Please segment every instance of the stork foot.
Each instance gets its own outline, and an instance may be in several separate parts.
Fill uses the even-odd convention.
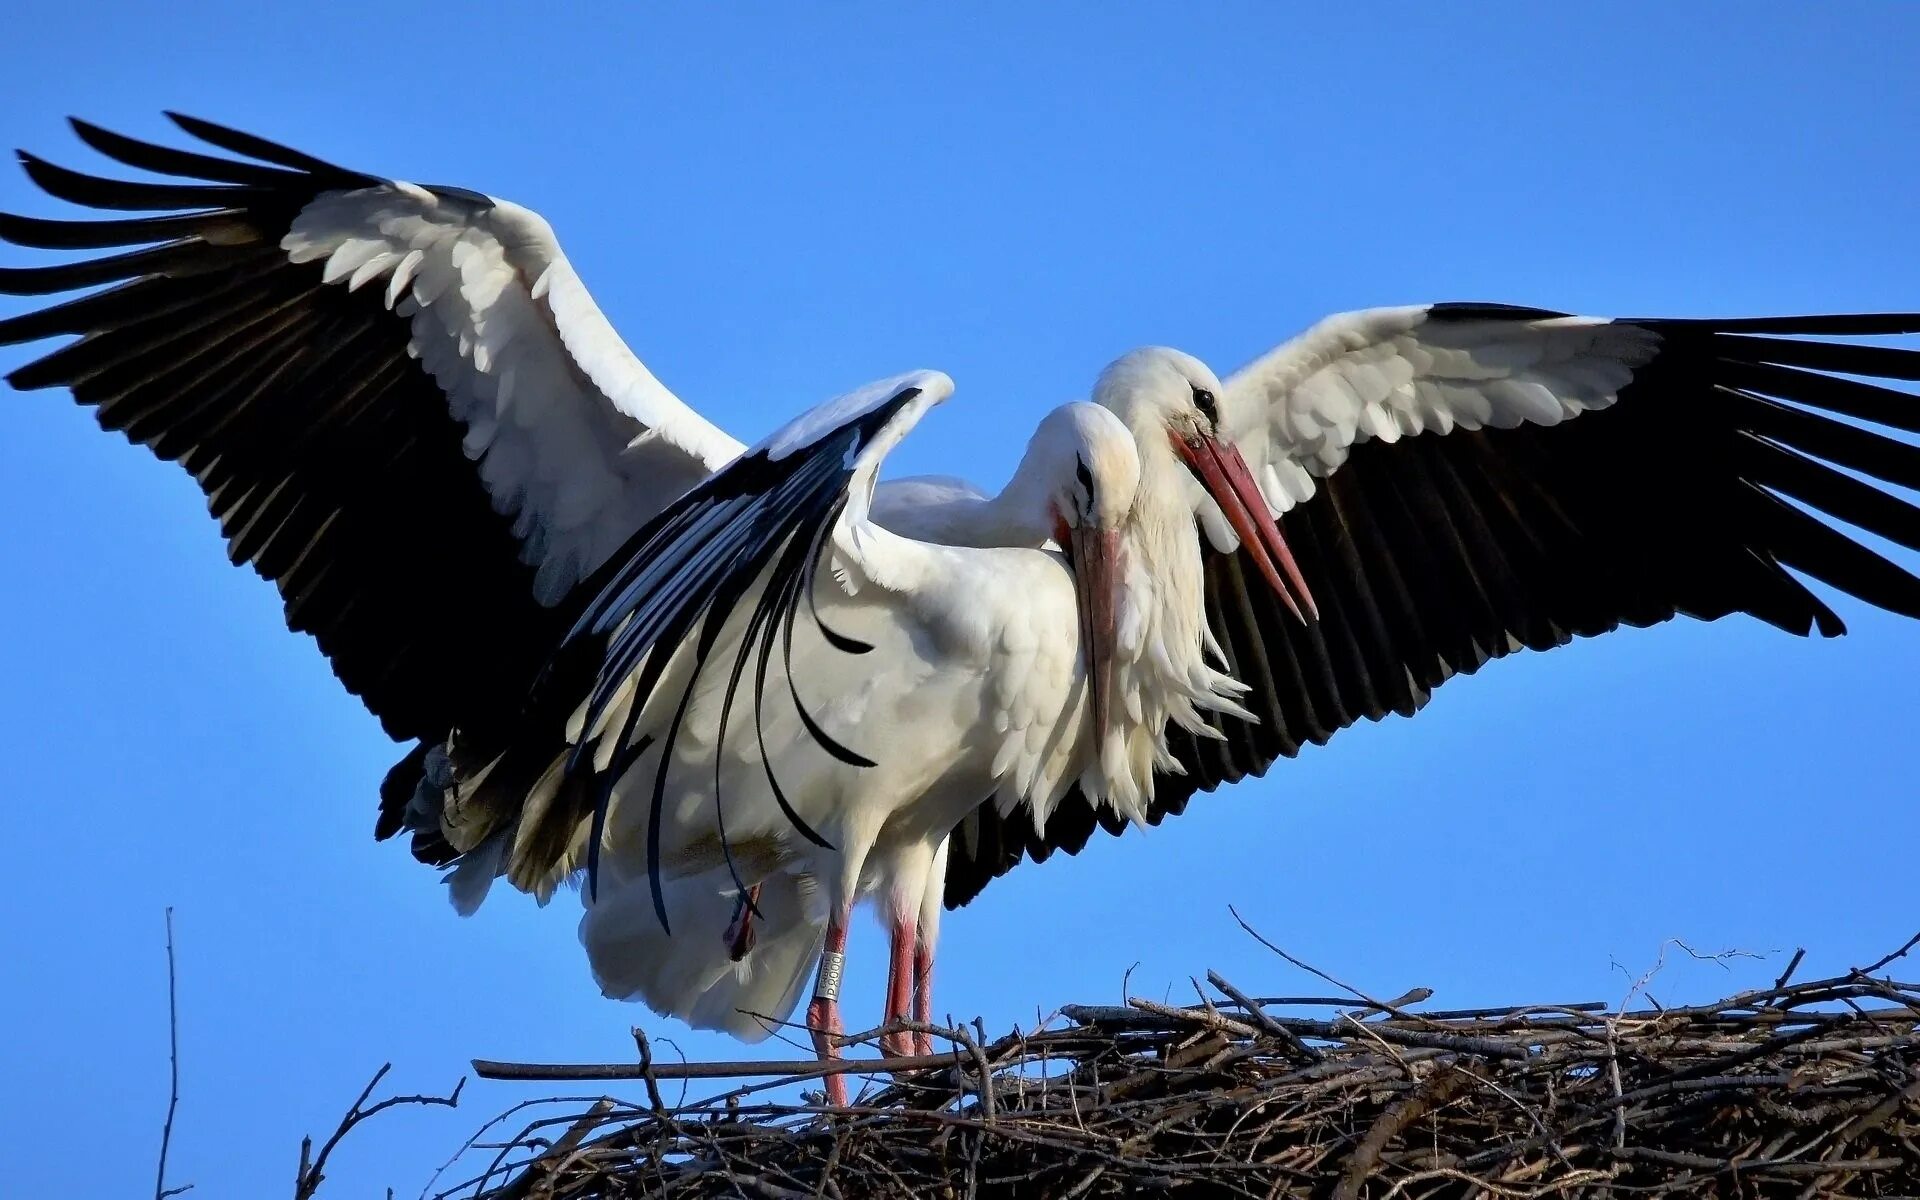
[[[919,1040],[918,1035],[905,1030],[882,1035],[880,1042],[880,1048],[883,1055],[890,1056],[910,1056],[920,1053],[917,1047]]]

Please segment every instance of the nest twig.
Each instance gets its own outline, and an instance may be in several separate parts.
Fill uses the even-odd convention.
[[[1407,998],[1388,1003],[1322,998],[1254,998],[1214,974],[1215,996],[1184,1008],[1135,999],[1125,1006],[1068,1006],[1063,1026],[983,1042],[970,1031],[946,1030],[954,1051],[889,1065],[899,1072],[847,1109],[764,1101],[766,1064],[654,1065],[649,1079],[759,1075],[763,1081],[688,1104],[600,1102],[535,1121],[497,1145],[487,1169],[438,1195],[495,1200],[623,1200],[627,1198],[965,1196],[1098,1197],[1168,1192],[1211,1196],[1371,1198],[1595,1196],[1884,1196],[1920,1194],[1920,988],[1860,973],[1790,985],[1791,969],[1773,986],[1698,1007],[1613,1011],[1598,1003],[1416,1013]],[[563,1068],[542,1068],[525,1077],[565,1078]]]

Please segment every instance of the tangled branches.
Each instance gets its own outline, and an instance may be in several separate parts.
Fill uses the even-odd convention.
[[[1836,979],[1766,988],[1700,1007],[1609,1012],[1599,1003],[1420,1013],[1407,1010],[1423,997],[1364,1003],[1316,997],[1251,998],[1219,976],[1208,977],[1217,995],[1185,1008],[1136,999],[1123,1007],[1067,1007],[1063,1026],[982,1043],[967,1030],[945,1030],[956,1050],[920,1060],[852,1107],[830,1113],[802,1105],[757,1101],[776,1082],[759,1082],[702,1102],[666,1105],[658,1080],[747,1073],[751,1064],[599,1069],[597,1077],[646,1077],[649,1099],[638,1105],[609,1100],[529,1123],[480,1176],[444,1193],[490,1200],[613,1200],[633,1197],[1122,1196],[1152,1191],[1210,1195],[1370,1198],[1596,1196],[1864,1196],[1920,1193],[1920,988],[1855,972]]]

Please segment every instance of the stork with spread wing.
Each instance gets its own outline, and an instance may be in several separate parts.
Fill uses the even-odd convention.
[[[290,627],[314,634],[339,676],[397,738],[417,741],[383,785],[378,837],[412,829],[416,856],[449,867],[454,903],[469,912],[499,875],[545,899],[571,873],[589,875],[583,937],[604,989],[752,1037],[788,1014],[816,956],[821,975],[808,1023],[830,1053],[846,924],[872,854],[926,863],[958,819],[994,796],[1038,821],[1069,786],[1144,814],[1168,724],[1208,736],[1201,711],[1239,712],[1233,682],[1191,654],[1166,656],[1121,535],[1138,486],[1138,454],[1124,425],[1097,405],[1069,404],[1041,422],[1023,465],[1000,496],[909,484],[888,499],[899,523],[945,531],[952,546],[891,532],[871,518],[880,461],[952,383],[933,371],[891,379],[820,406],[749,451],[682,404],[619,342],[537,215],[489,196],[365,176],[232,130],[176,117],[184,129],[238,159],[152,146],[76,122],[83,140],[127,165],[208,182],[143,183],[86,176],[22,154],[29,175],[50,193],[85,206],[159,214],[88,222],[0,216],[0,238],[61,250],[145,247],[66,264],[0,271],[0,291],[29,295],[117,285],[0,322],[0,344],[79,336],[8,377],[17,388],[65,386],[108,427],[193,473],[232,552],[280,587]],[[774,900],[796,953],[735,964],[716,913],[750,917]],[[889,1016],[905,1017],[916,923],[896,925]]]

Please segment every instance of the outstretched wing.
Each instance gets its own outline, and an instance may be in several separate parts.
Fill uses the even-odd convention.
[[[1259,724],[1223,719],[1221,743],[1169,729],[1170,746],[1187,773],[1159,779],[1150,822],[1183,811],[1192,794],[1255,774],[1361,719],[1416,712],[1443,681],[1507,654],[1683,615],[1709,620],[1743,611],[1796,635],[1844,633],[1842,621],[1793,570],[1878,607],[1920,618],[1920,580],[1858,539],[1847,527],[1920,550],[1920,509],[1879,485],[1920,488],[1920,434],[1920,397],[1877,381],[1920,379],[1920,352],[1906,348],[1807,339],[1920,333],[1920,314],[1729,320],[1604,320],[1488,304],[1372,310],[1330,318],[1227,380],[1220,418],[1254,468],[1319,607],[1319,620],[1302,625],[1279,607],[1250,558],[1235,546],[1206,545],[1206,616]],[[1076,795],[1049,820],[1044,836],[985,810],[960,828],[950,857],[946,901],[956,907],[1023,858],[1078,851],[1098,827],[1125,828]]]
[[[438,840],[438,827],[424,830],[415,852],[440,847],[442,864],[470,852],[527,890],[543,893],[576,865],[574,857],[583,843],[590,880],[595,873],[612,788],[651,746],[662,747],[650,797],[646,862],[663,925],[667,919],[659,887],[660,815],[667,766],[697,683],[709,668],[729,672],[719,727],[725,732],[736,699],[751,694],[756,727],[774,653],[802,724],[825,751],[856,766],[872,764],[820,729],[792,687],[792,627],[804,603],[812,611],[816,566],[828,550],[869,581],[887,587],[886,569],[863,544],[882,535],[867,521],[876,472],[885,455],[953,385],[942,373],[919,372],[883,381],[815,408],[685,494],[640,530],[593,582],[594,592],[535,688],[520,726],[504,744],[456,731],[451,745],[452,802],[467,833],[459,846]],[[766,784],[774,801],[804,837],[825,844],[792,808],[770,769]],[[850,654],[869,648],[820,624],[827,643]],[[714,654],[723,629],[742,612],[745,623],[725,654]]]
[[[21,151],[25,172],[50,195],[88,207],[143,214],[96,221],[0,215],[0,240],[63,251],[137,248],[63,264],[0,270],[0,294],[49,295],[110,283],[107,289],[0,321],[0,345],[78,334],[75,341],[9,374],[15,388],[67,387],[107,427],[188,470],[201,485],[236,563],[248,563],[280,588],[291,628],[314,634],[340,678],[397,738],[442,738],[451,725],[509,714],[559,630],[548,610],[669,501],[734,456],[741,447],[669,393],[619,340],[580,282],[544,220],[525,208],[457,188],[427,188],[346,169],[230,129],[175,115],[183,130],[235,158],[155,146],[74,121],[84,142],[125,165],[193,182],[133,182],[77,173]]]

